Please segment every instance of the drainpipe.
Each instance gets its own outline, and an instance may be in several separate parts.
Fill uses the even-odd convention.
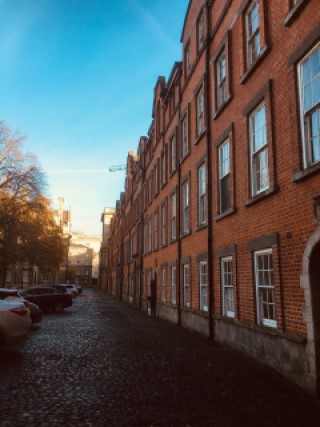
[[[208,219],[208,305],[209,327],[209,339],[214,340],[214,334],[213,309],[215,300],[214,289],[213,266],[213,261],[214,257],[213,250],[213,213],[212,204],[213,200],[212,189],[212,179],[213,175],[212,170],[212,160],[211,137],[211,108],[209,92],[210,94],[210,81],[209,77],[210,67],[210,44],[211,40],[210,31],[211,25],[210,12],[211,0],[205,2],[207,31],[205,53],[205,97],[207,114],[206,115],[206,123],[207,133],[206,137],[207,151],[207,195],[208,205],[207,209]]]
[[[177,240],[178,238],[177,247],[177,264],[176,271],[177,293],[177,322],[178,326],[181,326],[181,232],[181,216],[180,204],[181,194],[181,176],[180,149],[181,145],[180,136],[181,132],[180,131],[181,104],[182,99],[181,82],[181,77],[182,69],[180,64],[179,77],[179,92],[178,115],[178,121],[176,139],[176,148],[177,170],[177,179],[178,183],[177,188],[177,200],[176,204],[178,213],[177,216]]]
[[[144,155],[145,143],[143,149],[143,153],[141,153],[141,145],[140,146],[140,156],[142,156],[141,169],[141,183],[140,206],[140,224],[139,241],[140,239],[139,251],[140,265],[139,278],[140,278],[139,282],[140,287],[139,292],[139,307],[141,311],[142,303],[143,277],[144,257],[144,196],[145,174],[145,160]],[[141,144],[141,140],[140,143]]]

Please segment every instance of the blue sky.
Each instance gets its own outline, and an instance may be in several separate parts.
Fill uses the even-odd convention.
[[[66,210],[71,206],[73,229],[96,234],[101,234],[100,216],[104,207],[113,207],[124,185],[124,172],[113,173],[83,172],[66,173],[53,171],[86,170],[107,170],[109,166],[126,163],[128,151],[137,149],[139,137],[146,134],[151,122],[151,118],[154,86],[159,75],[168,77],[175,61],[180,61],[182,57],[180,37],[189,0],[0,0],[0,120],[5,120],[11,127],[27,137],[23,149],[35,153],[43,170],[47,172],[50,196],[55,207],[59,196],[64,197]]]

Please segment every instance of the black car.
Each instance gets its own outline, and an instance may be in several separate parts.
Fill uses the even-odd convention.
[[[26,307],[29,308],[31,317],[32,323],[40,323],[42,319],[42,313],[38,305],[26,300],[25,298],[19,295],[19,289],[4,288],[0,288],[0,299],[6,300],[6,299],[10,297],[14,297],[21,298]]]
[[[51,287],[34,287],[19,291],[19,295],[29,301],[38,305],[42,311],[48,311],[63,312],[65,308],[72,306],[72,296],[68,294],[55,289]]]

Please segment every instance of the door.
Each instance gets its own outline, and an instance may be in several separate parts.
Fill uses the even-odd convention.
[[[155,317],[156,316],[157,300],[157,272],[155,272],[155,276],[153,280],[151,282],[151,316]]]
[[[311,254],[310,259],[309,270],[311,291],[312,307],[313,317],[314,339],[315,351],[316,371],[317,385],[316,383],[317,391],[317,396],[320,397],[320,241],[314,248]]]

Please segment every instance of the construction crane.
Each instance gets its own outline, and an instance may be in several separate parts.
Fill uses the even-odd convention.
[[[48,170],[47,172],[50,174],[57,174],[76,173],[98,173],[115,172],[122,171],[126,170],[127,165],[125,164],[121,164],[119,165],[115,165],[111,166],[107,169],[89,169],[85,170],[85,169],[80,170],[76,169],[64,170],[60,169],[54,170]]]
[[[108,171],[111,172],[116,172],[126,170],[127,165],[125,164],[121,164],[119,165],[114,165],[108,168]]]

